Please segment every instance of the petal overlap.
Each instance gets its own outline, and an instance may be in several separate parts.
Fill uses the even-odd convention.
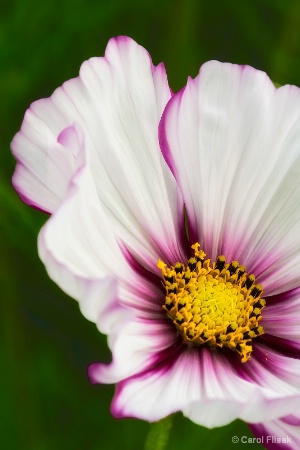
[[[66,194],[67,186],[73,176],[72,165],[73,155],[58,139],[62,132],[76,121],[84,135],[86,151],[86,161],[95,181],[100,201],[103,205],[118,236],[144,265],[154,265],[162,252],[168,260],[175,260],[181,257],[182,252],[179,237],[182,233],[183,213],[183,203],[175,181],[168,169],[159,149],[157,127],[164,108],[171,94],[163,64],[154,67],[147,51],[128,38],[120,37],[109,41],[104,58],[93,58],[82,65],[79,77],[69,81],[55,91],[51,98],[34,102],[26,113],[21,130],[12,141],[12,150],[19,162],[14,178],[14,184],[23,199],[32,205],[51,213],[55,211]]]

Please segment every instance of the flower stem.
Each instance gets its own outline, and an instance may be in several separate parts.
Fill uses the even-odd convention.
[[[145,444],[144,450],[165,450],[167,446],[169,435],[171,429],[172,423],[172,416],[169,416],[159,421],[150,424],[150,428]]]

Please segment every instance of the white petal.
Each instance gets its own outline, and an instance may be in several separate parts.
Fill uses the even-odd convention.
[[[144,372],[140,376],[136,376],[124,381],[117,386],[117,391],[113,402],[112,409],[113,414],[117,417],[135,417],[150,421],[156,421],[176,411],[180,410],[183,405],[191,399],[198,397],[201,384],[199,382],[200,369],[195,352],[183,354],[173,365],[168,365]],[[198,384],[195,383],[198,378]]]
[[[184,197],[191,226],[192,241],[200,240],[205,252],[214,259],[222,253],[230,260],[236,259],[246,266],[247,270],[258,275],[267,296],[299,286],[300,278],[300,209],[299,205],[300,191],[299,177],[300,169],[300,91],[295,87],[285,86],[276,90],[267,75],[249,67],[244,67],[212,61],[203,65],[197,78],[188,82],[186,88],[174,96],[166,107],[160,127],[160,138],[162,151],[178,182]]]
[[[46,211],[54,212],[66,194],[66,187],[72,176],[72,163],[77,154],[65,148],[66,143],[64,139],[57,141],[62,131],[76,122],[82,130],[85,140],[88,163],[96,184],[100,200],[111,220],[111,225],[129,250],[148,267],[157,271],[156,265],[158,258],[164,255],[166,259],[173,262],[181,258],[180,246],[177,242],[183,223],[183,204],[174,179],[167,167],[159,149],[157,128],[164,108],[171,95],[163,65],[153,66],[148,53],[130,38],[120,37],[109,41],[104,58],[93,58],[83,64],[78,78],[69,81],[55,91],[51,98],[33,103],[25,116],[21,131],[16,136],[12,144],[13,151],[19,162],[14,180],[14,184],[24,200]]]
[[[194,349],[189,349],[176,354],[171,354],[164,364],[123,381],[118,385],[112,408],[113,414],[117,417],[137,417],[145,420],[156,421],[174,412],[182,410],[185,415],[198,424],[208,427],[222,426],[237,418],[253,423],[268,419],[273,419],[296,410],[299,406],[300,392],[278,393],[267,387],[262,387],[248,379],[244,379],[235,372],[230,366],[227,359],[221,355],[204,349],[201,353]]]
[[[289,416],[276,420],[272,421],[268,421],[260,424],[250,425],[250,428],[256,437],[260,438],[265,448],[269,450],[298,450],[300,447],[300,416],[297,417],[293,416]]]
[[[111,40],[106,51],[106,59],[93,58],[82,66],[80,75],[87,93],[91,99],[95,96],[102,99],[101,103],[93,103],[88,131],[96,130],[95,137],[97,141],[96,150],[92,155],[94,174],[101,200],[109,212],[118,233],[131,251],[140,259],[145,259],[137,248],[137,240],[141,248],[146,247],[147,255],[153,261],[149,262],[150,269],[156,265],[159,251],[153,249],[157,246],[169,260],[179,259],[180,255],[177,242],[178,230],[177,226],[178,206],[177,190],[175,181],[167,170],[159,149],[157,128],[163,109],[171,96],[163,66],[153,67],[147,52],[128,39],[121,38],[117,40]],[[180,218],[183,219],[183,207],[181,203]]]

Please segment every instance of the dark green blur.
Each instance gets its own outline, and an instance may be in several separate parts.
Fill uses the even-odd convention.
[[[9,183],[15,166],[9,148],[10,141],[19,128],[25,111],[33,100],[48,96],[64,81],[77,75],[81,63],[89,57],[103,54],[108,39],[113,36],[124,34],[132,37],[149,50],[155,63],[165,61],[171,87],[175,91],[183,86],[188,75],[195,76],[201,64],[207,60],[214,59],[252,65],[267,72],[274,81],[280,84],[290,83],[300,85],[300,2],[284,0],[227,1],[185,0],[154,0],[142,1],[102,0],[47,0],[0,0],[0,121],[1,157],[0,170],[1,308],[1,345],[0,450],[142,450],[149,425],[136,419],[116,421],[111,417],[109,409],[114,390],[113,386],[91,386],[86,375],[86,368],[92,360],[110,361],[105,338],[98,333],[94,325],[83,318],[75,301],[66,297],[48,278],[38,257],[36,243],[38,231],[46,219],[44,215],[22,204]],[[210,430],[198,427],[177,413],[175,417],[168,449],[176,450],[259,449],[257,444],[231,444],[231,436],[252,435],[246,425],[238,421],[225,428]]]

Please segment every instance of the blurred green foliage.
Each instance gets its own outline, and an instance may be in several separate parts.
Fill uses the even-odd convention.
[[[110,357],[106,344],[106,338],[98,333],[95,326],[82,317],[75,301],[68,298],[49,280],[37,255],[36,236],[46,217],[22,204],[12,189],[10,180],[14,167],[14,161],[9,150],[10,141],[19,128],[25,110],[33,100],[48,96],[64,81],[77,75],[81,63],[89,57],[103,54],[108,38],[122,34],[131,36],[149,50],[155,63],[165,61],[171,87],[175,91],[184,85],[188,75],[195,76],[204,61],[212,59],[252,65],[267,72],[273,80],[281,84],[300,84],[300,2],[296,0],[209,1],[201,0],[149,0],[145,2],[134,0],[50,0],[44,3],[37,0],[2,0],[0,4],[0,84],[1,94],[0,121],[1,143],[0,186],[1,278],[1,367],[0,448],[7,450],[87,450],[142,449],[149,425],[139,420],[115,420],[110,416],[109,407],[114,388],[110,386],[91,386],[86,375],[86,368],[91,361],[98,360],[109,361]],[[174,417],[175,422],[168,448],[176,450],[244,449],[247,444],[231,444],[231,436],[252,436],[246,425],[238,421],[224,428],[209,430],[196,426],[179,414]],[[251,444],[251,449],[255,450],[259,445]]]

